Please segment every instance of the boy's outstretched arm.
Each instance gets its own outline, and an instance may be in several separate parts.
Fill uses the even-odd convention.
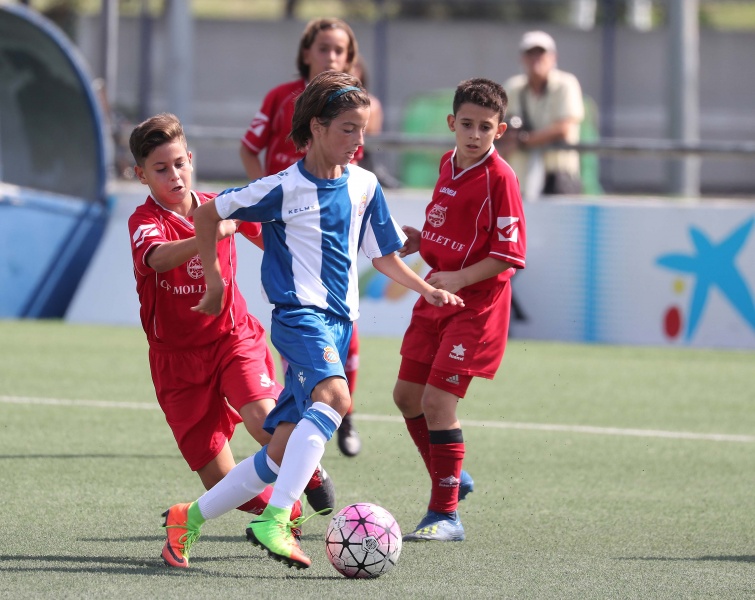
[[[434,273],[427,279],[427,283],[439,289],[443,289],[452,293],[456,293],[463,288],[478,282],[498,275],[508,269],[516,266],[505,261],[490,257],[487,257],[474,264],[457,271],[439,271]]]
[[[197,306],[193,307],[192,310],[210,315],[219,315],[222,309],[225,288],[217,255],[217,246],[218,224],[222,220],[215,207],[215,200],[210,200],[196,209],[194,216],[195,236],[200,258],[203,266],[205,282],[207,287],[205,293]]]
[[[407,266],[403,262],[394,252],[384,256],[373,259],[372,264],[377,270],[398,283],[421,294],[428,302],[436,306],[442,306],[447,304],[464,306],[463,300],[454,294],[444,290],[437,289],[426,282]]]
[[[198,253],[196,241],[194,237],[185,239],[166,242],[155,247],[147,256],[147,264],[158,273],[162,273],[168,271],[184,264]],[[221,222],[218,228],[218,241],[236,233],[236,224],[232,221],[226,220]]]

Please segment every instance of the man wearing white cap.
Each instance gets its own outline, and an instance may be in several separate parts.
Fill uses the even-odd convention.
[[[584,109],[581,87],[575,75],[556,68],[556,45],[554,39],[545,31],[531,31],[524,34],[519,47],[525,73],[509,78],[504,84],[509,100],[508,116],[510,124],[509,129],[503,137],[502,152],[519,176],[524,198],[534,199],[543,194],[572,194],[581,193],[579,152],[566,150],[544,150],[549,146],[563,142],[571,144],[578,143],[580,124],[584,117]]]

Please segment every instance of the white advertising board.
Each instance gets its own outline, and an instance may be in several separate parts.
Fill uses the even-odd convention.
[[[755,204],[732,201],[690,203],[679,200],[598,200],[562,200],[526,204],[528,248],[527,267],[513,278],[514,297],[522,317],[512,319],[511,336],[521,338],[597,343],[736,348],[755,348]],[[68,310],[68,321],[138,325],[138,305],[132,273],[126,221],[138,201],[143,201],[143,191],[121,197],[102,243]],[[361,317],[358,324],[362,335],[399,336],[404,332],[417,295],[390,282],[360,258]],[[271,308],[262,298],[259,281],[261,253],[257,248],[239,238],[239,283],[251,310],[268,328]],[[387,195],[393,216],[402,225],[421,226],[429,193],[388,191]],[[422,275],[428,270],[417,254],[406,261]]]

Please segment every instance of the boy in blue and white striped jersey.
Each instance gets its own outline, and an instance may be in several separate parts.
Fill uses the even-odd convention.
[[[288,364],[284,389],[263,427],[272,433],[271,443],[238,465],[217,485],[180,513],[189,517],[173,524],[168,516],[168,542],[174,551],[185,555],[198,534],[201,524],[236,507],[240,498],[251,497],[266,485],[276,482],[267,509],[247,527],[247,537],[276,559],[298,568],[306,568],[312,563],[290,531],[300,523],[290,521],[290,507],[300,496],[351,402],[342,357],[346,356],[354,320],[359,316],[357,253],[361,249],[380,273],[417,292],[435,306],[464,304],[457,296],[430,286],[404,264],[395,252],[404,245],[405,236],[390,215],[383,192],[374,174],[349,163],[362,144],[370,110],[370,98],[354,76],[330,70],[315,77],[296,101],[291,137],[296,147],[307,150],[306,157],[282,172],[256,180],[243,188],[227,190],[198,209],[194,215],[197,242],[208,289],[195,311],[218,315],[223,305],[226,286],[221,276],[216,251],[217,225],[224,218],[261,222],[265,250],[262,265],[262,284],[268,298],[273,305],[271,340]]]

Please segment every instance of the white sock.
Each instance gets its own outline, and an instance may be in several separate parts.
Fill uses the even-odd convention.
[[[293,431],[287,443],[279,473],[268,505],[280,508],[291,508],[295,502],[299,499],[323,455],[325,450],[326,437],[313,422],[307,419],[302,419]]]
[[[199,498],[197,502],[201,513],[205,519],[216,518],[235,509],[261,493],[267,485],[258,475],[254,463],[254,454],[239,463],[219,482]]]

